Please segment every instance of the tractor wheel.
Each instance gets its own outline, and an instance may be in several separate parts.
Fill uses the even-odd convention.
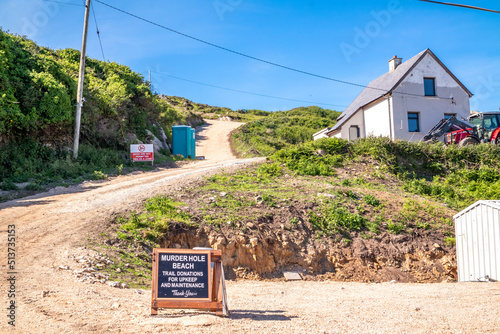
[[[467,137],[463,139],[458,143],[459,148],[460,147],[475,145],[479,144],[479,141],[473,137]]]

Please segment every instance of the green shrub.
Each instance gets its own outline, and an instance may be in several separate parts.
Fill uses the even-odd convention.
[[[395,223],[393,222],[389,222],[387,225],[387,229],[388,229],[390,233],[397,234],[399,234],[405,231],[406,230],[406,226],[403,223],[399,222]]]
[[[271,113],[262,113],[256,112],[255,115],[262,115],[267,117],[249,122],[234,132],[232,136],[233,140],[238,143],[237,148],[239,152],[250,152],[254,156],[270,156],[279,150],[291,147],[305,143],[312,142],[314,133],[328,126],[334,125],[340,113],[332,110],[324,109],[317,107],[304,107],[290,110]]]
[[[381,202],[372,195],[365,195],[364,198],[364,200],[367,204],[375,207],[380,206]]]
[[[331,204],[323,207],[319,213],[311,212],[309,216],[310,221],[314,229],[320,231],[326,235],[332,235],[336,233],[348,233],[352,231],[358,231],[366,227],[367,220],[360,215],[349,212],[346,208],[337,206],[334,202]]]
[[[257,176],[261,178],[269,178],[269,177],[273,178],[278,177],[282,175],[282,168],[279,163],[263,163],[265,164],[260,165],[258,169],[257,170]]]
[[[11,180],[7,179],[9,180],[4,180],[0,185],[0,189],[4,191],[8,191],[17,190],[19,189],[16,184],[14,184]]]
[[[455,246],[456,242],[456,239],[453,237],[446,237],[444,241],[445,245],[451,247]]]

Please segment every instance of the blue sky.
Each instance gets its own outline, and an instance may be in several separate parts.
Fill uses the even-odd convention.
[[[500,14],[491,13],[409,0],[308,1],[280,0],[102,0],[103,2],[175,30],[238,52],[300,70],[336,79],[364,85],[388,71],[388,60],[396,55],[406,60],[429,47],[444,63],[475,95],[471,101],[471,108],[475,110],[499,110],[500,99]],[[119,12],[93,0],[93,4],[106,60],[127,65],[147,78],[148,70],[152,70],[153,87],[160,94],[183,96],[196,102],[239,109],[287,110],[298,106],[315,105],[342,111],[359,93],[360,88],[290,71],[230,53],[176,34]],[[84,14],[83,0],[0,0],[0,25],[3,30],[26,36],[39,44],[53,49],[70,48],[80,49]],[[103,60],[94,20],[91,14],[87,52],[88,56]],[[289,101],[239,93],[196,84],[179,78],[236,90],[307,102]],[[500,10],[499,1],[448,0],[454,2]]]

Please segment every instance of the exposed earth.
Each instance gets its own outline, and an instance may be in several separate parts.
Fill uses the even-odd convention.
[[[210,121],[198,131],[198,154],[206,159],[150,172],[140,172],[66,188],[55,188],[48,192],[0,204],[1,254],[2,279],[0,284],[3,315],[0,319],[0,332],[54,333],[58,332],[79,333],[93,332],[142,333],[324,333],[363,332],[388,333],[399,332],[422,333],[496,333],[500,327],[500,283],[453,283],[415,284],[401,282],[454,281],[454,251],[434,242],[432,234],[421,245],[390,235],[381,235],[379,241],[355,239],[350,248],[307,241],[307,223],[296,234],[285,233],[278,220],[271,224],[248,226],[249,233],[239,236],[225,234],[225,240],[217,240],[219,232],[206,229],[198,233],[175,233],[165,246],[190,247],[199,242],[218,247],[228,254],[225,259],[229,267],[235,268],[233,278],[227,282],[230,317],[219,318],[210,313],[187,310],[162,310],[158,316],[150,316],[150,290],[113,287],[109,285],[79,280],[73,273],[89,258],[99,256],[85,247],[87,240],[97,238],[117,215],[132,210],[139,210],[144,199],[163,193],[170,193],[176,196],[188,189],[184,196],[196,197],[197,186],[207,176],[223,171],[229,172],[264,161],[260,159],[237,160],[231,153],[227,138],[229,133],[241,124],[233,122]],[[306,280],[286,283],[275,273],[297,264]],[[8,324],[8,304],[15,300],[15,327]],[[16,266],[9,269],[7,262],[8,247],[14,248]],[[325,269],[317,263],[338,263],[331,274],[320,275]],[[302,237],[304,249],[287,248],[285,244],[299,244]],[[8,231],[16,236],[15,245],[8,245]],[[259,266],[255,259],[258,255],[265,265]],[[259,281],[242,278],[276,278]],[[237,268],[249,268],[249,272],[238,272]],[[6,292],[15,289],[15,298]],[[357,281],[382,282],[378,283],[354,283]],[[380,243],[388,245],[386,249],[380,247]],[[291,235],[296,239],[283,240]],[[246,248],[235,245],[251,245]],[[284,263],[275,263],[277,258]]]

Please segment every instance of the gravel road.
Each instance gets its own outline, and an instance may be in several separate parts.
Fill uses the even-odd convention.
[[[120,289],[101,284],[89,284],[77,281],[70,271],[58,268],[72,254],[86,251],[80,248],[88,238],[99,231],[98,226],[105,224],[117,213],[138,208],[145,198],[187,186],[193,181],[222,170],[242,168],[263,159],[235,160],[230,151],[227,139],[228,134],[241,124],[230,122],[212,121],[198,130],[198,154],[207,158],[176,168],[129,174],[100,182],[88,182],[74,187],[53,189],[45,193],[0,204],[0,264],[1,268],[0,299],[4,315],[0,316],[0,333],[28,332],[32,333],[302,333],[499,333],[500,283],[452,284],[375,284],[301,281],[291,282],[227,281],[229,307],[233,314],[228,318],[219,318],[209,313],[187,310],[161,311],[157,317],[150,316],[150,290]],[[15,302],[15,327],[9,325],[11,311],[7,309],[11,302]],[[15,254],[15,268],[9,268],[7,261],[10,246]],[[9,245],[8,234],[15,233],[15,245]],[[9,295],[9,290],[14,290],[15,296]]]

